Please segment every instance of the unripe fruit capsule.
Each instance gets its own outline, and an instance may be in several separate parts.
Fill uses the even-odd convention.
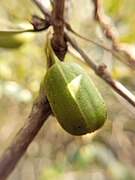
[[[103,125],[105,120],[107,116],[107,112],[105,104],[103,99],[101,95],[95,86],[93,82],[87,73],[78,64],[71,62],[63,62],[56,60],[55,62],[48,70],[45,77],[45,88],[46,94],[52,110],[58,121],[64,130],[73,135],[83,135],[94,131],[98,129]]]

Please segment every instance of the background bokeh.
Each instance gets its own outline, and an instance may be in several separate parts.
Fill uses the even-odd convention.
[[[103,96],[107,105],[108,111],[108,118],[103,128],[94,133],[78,137],[71,136],[62,129],[54,117],[50,116],[34,140],[30,145],[26,153],[8,179],[13,180],[88,180],[135,180],[135,109],[126,101],[111,89],[103,80],[96,76],[92,69],[84,66],[94,81],[99,90]],[[38,95],[40,84],[46,71],[46,61],[44,51],[44,46],[46,39],[46,32],[41,32],[37,33],[28,33],[17,35],[10,38],[4,37],[0,34],[0,156],[12,140],[17,131],[22,127],[25,121],[28,116],[34,100]],[[111,18],[116,27],[119,34],[119,40],[123,43],[129,43],[129,48],[135,52],[135,18],[134,14],[135,8],[135,0],[124,0],[103,0],[103,6],[104,10]],[[100,37],[106,46],[109,42],[104,37],[100,27],[98,23],[93,20],[93,6],[92,1],[88,0],[72,1],[72,0],[67,3],[66,17],[76,31],[85,36],[99,41]],[[1,0],[0,7],[0,30],[22,27],[29,28],[29,21],[32,14],[43,16],[35,5],[29,0],[5,0]],[[135,81],[134,77],[135,73],[122,63],[116,59],[109,53],[93,44],[87,42],[76,37],[79,44],[87,53],[92,59],[98,63],[102,62],[106,63],[111,74],[133,93],[135,94]],[[79,63],[79,60],[71,53],[67,53],[66,61],[75,61]],[[45,0],[46,7],[50,8],[49,1]],[[2,47],[3,38],[6,46]],[[6,48],[8,45],[10,41],[10,47]]]

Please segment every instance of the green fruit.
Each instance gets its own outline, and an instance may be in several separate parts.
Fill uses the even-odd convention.
[[[73,135],[83,135],[94,131],[98,129],[103,125],[107,115],[106,107],[104,101],[102,97],[89,76],[78,64],[71,62],[62,62],[58,60],[55,60],[54,64],[49,68],[46,74],[45,79],[45,88],[46,94],[52,110],[58,121],[63,128],[65,130],[69,133]]]

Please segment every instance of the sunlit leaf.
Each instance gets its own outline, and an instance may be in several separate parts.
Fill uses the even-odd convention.
[[[19,47],[24,43],[30,40],[30,38],[31,40],[34,34],[33,32],[34,32],[32,28],[28,28],[27,24],[23,24],[19,26],[21,26],[21,28],[13,28],[15,29],[11,28],[13,29],[9,28],[5,28],[0,30],[0,47],[7,48],[17,48]]]

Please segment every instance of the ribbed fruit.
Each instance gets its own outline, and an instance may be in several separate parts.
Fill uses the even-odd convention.
[[[83,135],[87,133],[90,133],[100,128],[104,123],[107,116],[107,112],[105,104],[103,99],[90,77],[78,64],[71,62],[63,62],[56,60],[55,62],[48,70],[45,77],[45,88],[46,94],[52,110],[58,121],[64,130],[73,135]]]

